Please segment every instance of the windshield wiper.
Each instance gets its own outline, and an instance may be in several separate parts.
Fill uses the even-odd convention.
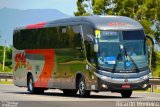
[[[124,60],[123,57],[121,50],[120,51],[117,56],[115,64],[112,71],[113,72],[116,70],[117,64],[119,61],[124,61],[125,71],[126,69],[126,58],[128,58],[129,56],[129,58],[139,73],[140,71],[137,65],[133,59],[127,52],[125,47],[123,45],[124,56],[125,54]]]
[[[126,68],[126,58],[129,57],[130,59],[133,63],[133,64],[138,71],[139,73],[140,71],[137,65],[133,59],[127,52],[125,46],[124,48],[125,60],[124,59],[125,63],[125,70]]]

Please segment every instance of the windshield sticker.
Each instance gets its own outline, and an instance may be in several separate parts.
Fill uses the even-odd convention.
[[[100,30],[95,30],[95,36],[96,38],[100,38]]]
[[[130,61],[126,61],[126,66],[129,67],[131,66],[131,62]]]
[[[107,62],[109,64],[115,64],[116,57],[115,56],[111,56],[109,57],[105,57],[105,62]]]

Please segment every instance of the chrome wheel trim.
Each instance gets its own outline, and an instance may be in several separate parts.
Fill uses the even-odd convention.
[[[79,85],[79,90],[81,95],[83,95],[85,90],[85,85],[83,81],[81,81]]]
[[[31,78],[29,81],[29,90],[32,91],[33,89],[33,82]]]

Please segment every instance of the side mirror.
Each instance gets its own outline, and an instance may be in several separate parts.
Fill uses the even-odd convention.
[[[152,45],[152,51],[154,51],[154,42],[153,38],[147,35],[146,34],[146,39],[149,39],[151,41]]]
[[[147,35],[146,36],[146,42],[147,40],[147,39],[151,41],[151,44],[149,44],[153,46],[152,47],[151,49],[148,45],[149,57],[150,55],[149,60],[149,64],[150,72],[151,70],[150,76],[152,76],[152,72],[151,68],[152,64],[152,56],[153,58],[152,54],[153,56],[152,52],[154,52],[154,42],[153,38]]]
[[[98,52],[98,44],[94,44],[94,52]]]
[[[146,34],[146,38],[150,40],[151,41],[153,46],[154,46],[154,42],[153,38],[147,35]]]

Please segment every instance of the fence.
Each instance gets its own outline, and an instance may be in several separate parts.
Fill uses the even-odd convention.
[[[13,74],[4,73],[0,73],[0,81],[2,80],[9,81],[7,80],[12,80],[13,76]]]
[[[160,85],[160,78],[151,78],[149,79],[149,83],[151,87],[151,88],[150,92],[154,92],[154,86],[157,86]],[[160,86],[159,86],[159,87],[160,87]]]

